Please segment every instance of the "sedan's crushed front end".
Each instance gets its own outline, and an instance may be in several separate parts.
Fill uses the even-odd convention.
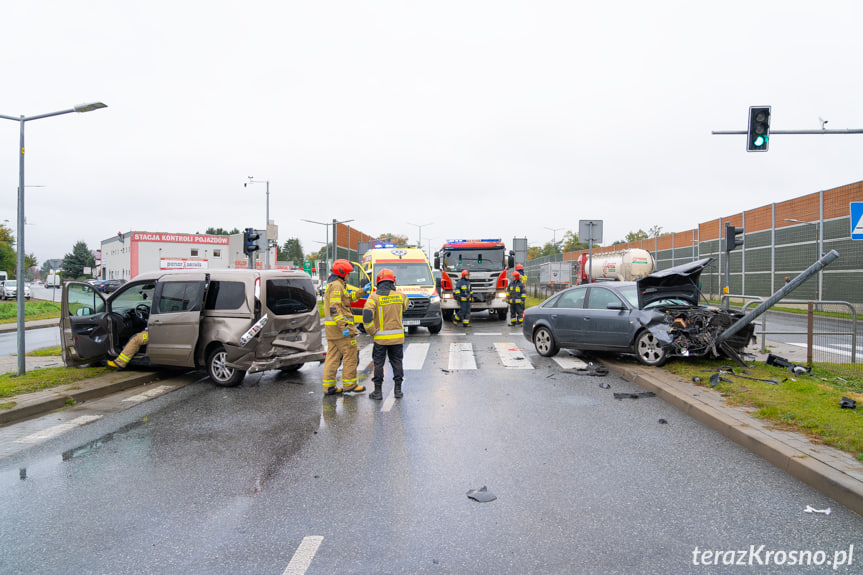
[[[697,307],[699,308],[666,309],[660,323],[654,323],[648,326],[649,331],[654,335],[669,356],[686,357],[712,357],[729,356],[733,359],[739,359],[739,355],[750,344],[754,337],[754,325],[749,325],[721,344],[717,344],[718,336],[745,315],[741,312],[733,310],[725,310],[713,307]]]

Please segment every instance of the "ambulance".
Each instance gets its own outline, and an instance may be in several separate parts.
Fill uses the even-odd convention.
[[[381,269],[390,269],[396,276],[396,290],[409,297],[409,308],[404,312],[403,323],[410,333],[416,332],[420,326],[427,328],[431,334],[438,334],[442,328],[442,320],[439,296],[430,264],[424,252],[419,248],[396,246],[392,244],[376,243],[363,254],[362,263],[354,262],[354,269],[348,283],[354,283],[357,287],[349,286],[349,289],[362,289],[368,282],[375,288],[375,280]],[[355,324],[362,331],[362,313],[366,298],[364,297],[351,304]]]

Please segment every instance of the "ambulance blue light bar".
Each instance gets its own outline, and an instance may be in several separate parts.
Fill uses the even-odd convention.
[[[502,240],[499,238],[488,238],[484,239],[449,239],[444,242],[450,244],[457,243],[465,243],[488,242],[499,242]]]

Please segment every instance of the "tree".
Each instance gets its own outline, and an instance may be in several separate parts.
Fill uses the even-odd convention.
[[[396,245],[405,246],[409,245],[409,241],[407,236],[394,234],[390,233],[385,233],[377,236],[378,240]]]
[[[62,264],[62,272],[64,278],[75,279],[80,278],[84,275],[83,268],[88,267],[93,268],[96,260],[84,241],[79,241],[73,247],[72,252],[64,256]]]
[[[298,238],[290,238],[285,241],[279,252],[280,254],[280,258],[284,261],[293,261],[294,265],[301,265],[304,260],[303,252],[301,243]]]
[[[532,246],[528,248],[527,255],[527,261],[538,258],[542,256],[541,249],[536,246]]]
[[[646,232],[640,229],[636,232],[629,232],[625,237],[626,242],[634,242],[649,238],[650,237]]]
[[[563,251],[566,252],[578,251],[590,247],[586,244],[579,241],[578,235],[571,231],[567,231],[563,238]],[[598,244],[594,243],[594,247]]]
[[[650,237],[656,238],[662,235],[662,226],[657,225],[653,225],[648,231]]]
[[[236,227],[231,231],[226,231],[224,228],[218,227],[219,228],[209,227],[205,232],[206,235],[233,235],[241,233]]]
[[[0,225],[0,270],[5,271],[12,277],[15,272],[17,264],[17,255],[14,249],[15,242],[11,230],[6,224],[8,220]]]

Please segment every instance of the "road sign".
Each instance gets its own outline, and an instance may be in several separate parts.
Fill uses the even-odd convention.
[[[863,202],[850,202],[851,240],[863,240]]]
[[[306,273],[310,275],[312,274],[312,262],[310,261],[304,261],[303,264],[303,268],[305,272]]]

